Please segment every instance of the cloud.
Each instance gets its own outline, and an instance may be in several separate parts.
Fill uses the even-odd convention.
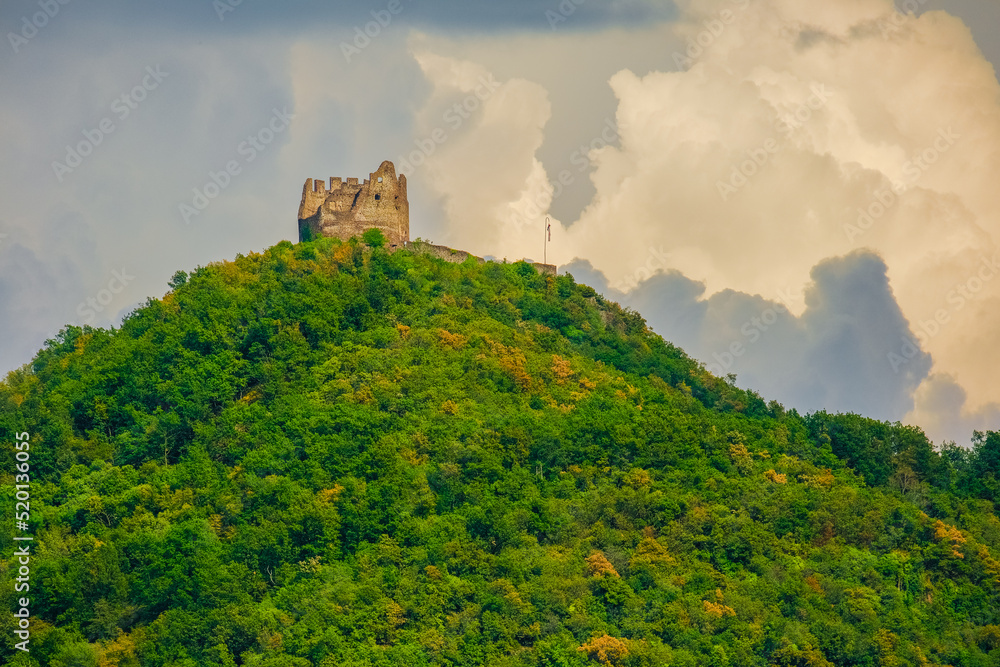
[[[411,175],[412,233],[485,255],[542,258],[545,215],[554,223],[548,259],[562,264],[584,256],[620,290],[709,362],[742,337],[743,324],[781,302],[791,311],[732,366],[764,393],[787,385],[768,378],[768,363],[799,382],[795,390],[809,401],[853,406],[829,350],[862,349],[867,360],[908,352],[904,335],[933,357],[933,373],[904,400],[914,381],[927,375],[925,355],[912,353],[889,378],[868,378],[887,395],[870,397],[874,412],[939,420],[942,430],[965,428],[962,415],[988,415],[1000,392],[990,372],[1000,360],[1000,283],[989,269],[997,264],[998,200],[991,181],[1000,163],[1000,87],[964,23],[940,10],[898,15],[888,0],[851,0],[812,4],[786,0],[715,0],[591,2],[410,2],[348,63],[342,49],[386,4],[298,2],[280,6],[242,2],[220,18],[211,2],[188,0],[161,6],[112,1],[98,5],[69,3],[19,52],[0,59],[6,94],[0,103],[3,199],[0,296],[6,341],[0,364],[10,369],[76,313],[80,301],[98,293],[121,266],[137,276],[108,312],[162,293],[171,273],[295,237],[294,212],[304,177],[363,176],[386,157],[400,163],[440,128],[447,136]],[[111,101],[137,84],[145,67],[160,65],[172,74],[64,183],[55,183],[51,164],[108,113]],[[177,208],[233,157],[240,142],[263,127],[275,107],[286,107],[296,119],[188,226]],[[941,393],[940,375],[965,392],[965,404],[948,418],[933,416],[928,399]],[[904,323],[874,313],[894,311],[874,265],[851,254],[868,247],[878,254]],[[7,2],[1,24],[16,31],[22,17],[38,10],[34,0]],[[479,106],[458,124],[445,114],[472,94]],[[849,264],[844,274],[816,272],[830,257]],[[474,95],[483,75],[500,84],[485,100]],[[783,357],[757,352],[789,341]],[[872,302],[850,305],[852,294],[853,284]],[[971,27],[984,32],[996,21],[980,20]],[[944,0],[934,6],[964,6],[967,0]],[[971,15],[989,18],[996,10],[979,8]],[[551,23],[550,10],[568,20]]]
[[[284,185],[273,168],[284,141],[280,135],[249,164],[235,151],[242,140],[264,127],[276,107],[288,106],[289,98],[277,73],[283,68],[259,52],[261,40],[231,39],[215,47],[170,35],[132,35],[143,44],[131,47],[129,58],[112,57],[103,47],[121,37],[107,26],[92,26],[89,32],[69,36],[57,70],[49,70],[56,57],[52,44],[40,42],[8,66],[12,93],[0,102],[0,117],[15,119],[13,130],[0,133],[0,178],[4,182],[3,243],[0,247],[0,319],[6,343],[0,351],[0,367],[10,369],[26,362],[41,345],[67,323],[110,326],[134,305],[163,294],[172,272],[270,245],[294,234],[294,219],[288,220],[302,187],[298,177]],[[177,209],[231,160],[238,158],[244,169],[187,225]],[[91,318],[81,316],[80,304],[102,295],[117,270],[135,277]],[[288,219],[285,233],[274,221]],[[69,165],[69,171],[57,170],[54,163]],[[67,17],[74,4],[62,7]],[[81,157],[68,160],[71,151]]]
[[[418,188],[438,193],[448,225],[436,240],[477,253],[520,260],[537,250],[542,227],[530,224],[542,209],[535,207],[533,219],[523,214],[532,202],[541,201],[542,208],[549,206],[551,188],[544,170],[535,156],[543,140],[543,129],[551,114],[546,92],[540,85],[520,78],[498,81],[492,72],[473,62],[450,58],[422,50],[414,55],[434,89],[418,116],[413,150],[403,155],[398,167]]]
[[[901,341],[914,337],[894,298],[882,259],[869,251],[856,251],[846,256],[824,260],[813,269],[803,297],[806,307],[798,317],[785,306],[797,296],[791,289],[781,292],[782,302],[727,289],[706,297],[705,285],[674,270],[660,271],[626,294],[609,287],[605,277],[582,259],[561,268],[578,280],[595,286],[606,295],[643,313],[652,328],[702,362],[716,375],[737,374],[739,385],[757,390],[764,396],[803,411],[828,410],[860,413],[880,419],[899,420],[913,407],[913,393],[931,368],[930,356],[914,348],[901,373],[894,370],[885,351],[900,347]]]
[[[955,378],[945,374],[933,374],[922,383],[915,395],[914,409],[906,418],[906,422],[919,424],[933,441],[940,442],[951,440],[962,445],[968,445],[973,431],[997,430],[1000,419],[1000,404],[990,402],[975,409],[969,409],[967,392],[956,382]]]
[[[677,14],[674,5],[656,0],[615,0],[611,2],[596,2],[584,0],[509,0],[499,3],[488,0],[437,0],[431,3],[412,0],[382,0],[364,4],[342,0],[300,0],[282,3],[251,3],[240,0],[176,0],[168,5],[155,3],[139,4],[122,0],[106,0],[94,5],[67,3],[51,22],[104,24],[122,27],[156,27],[162,30],[176,30],[195,35],[253,31],[269,33],[295,31],[314,26],[343,31],[344,36],[351,35],[351,29],[374,19],[373,14],[393,10],[408,27],[488,32],[523,30],[553,32],[553,27],[562,31],[581,31],[614,26],[634,26],[673,18]],[[19,28],[22,15],[30,17],[39,11],[37,0],[7,0],[4,7],[3,34]]]
[[[670,247],[669,267],[705,283],[709,292],[731,289],[776,297],[781,286],[802,285],[810,269],[824,258],[868,246],[884,257],[894,293],[906,318],[913,323],[941,319],[933,333],[917,341],[934,357],[936,370],[959,376],[974,405],[1000,399],[1000,389],[986,370],[1000,363],[1000,350],[988,342],[1000,334],[1000,284],[992,268],[1000,227],[1000,203],[989,177],[1000,168],[1000,87],[962,22],[940,11],[916,17],[897,14],[890,3],[873,0],[817,5],[778,1],[750,3],[703,1],[681,4],[688,19],[679,29],[696,47],[683,53],[691,68],[681,72],[655,72],[642,77],[624,70],[610,80],[617,97],[621,144],[594,153],[596,196],[569,235],[575,251],[615,278],[632,273],[650,244]],[[610,229],[617,231],[611,249],[607,242]]]
[[[54,335],[58,329],[44,326],[45,312],[49,307],[49,295],[59,293],[59,285],[75,277],[76,273],[69,265],[64,267],[63,275],[53,274],[54,267],[46,264],[30,249],[18,243],[9,243],[0,248],[0,312],[9,313],[16,316],[0,318],[0,338],[4,339],[5,370],[9,370],[28,362],[41,346],[42,341]]]
[[[991,175],[1000,172],[1000,89],[991,66],[959,19],[940,11],[901,15],[888,0],[806,4],[789,0],[691,0],[679,3],[683,18],[675,26],[677,47],[668,55],[682,69],[616,72],[608,81],[618,103],[614,119],[619,140],[588,151],[594,196],[576,220],[560,220],[549,256],[561,263],[584,257],[619,288],[640,283],[652,272],[647,269],[650,248],[664,248],[663,270],[705,286],[709,321],[740,322],[753,309],[780,300],[781,293],[791,293],[787,306],[811,342],[791,351],[776,367],[796,378],[799,405],[842,407],[894,419],[904,418],[913,404],[913,393],[927,373],[930,353],[936,373],[952,374],[968,393],[969,411],[1000,399],[1000,387],[988,371],[1000,364],[1000,351],[991,342],[1000,335],[1000,280],[994,280],[1000,209]],[[533,134],[510,135],[510,145],[486,155],[498,155],[496,167],[517,175],[516,181],[544,191],[537,183]],[[884,285],[875,278],[872,265],[859,261],[843,275],[827,275],[829,257],[861,257],[851,253],[870,248],[883,262]],[[501,223],[470,223],[465,218],[445,213],[449,230],[463,229],[463,239],[476,244],[476,230],[502,230]],[[681,346],[714,354],[721,342],[707,328]],[[850,370],[874,387],[847,389],[835,378]],[[769,387],[787,386],[764,378],[750,364],[746,373],[765,394]],[[444,198],[464,196],[443,171],[438,180]],[[643,312],[653,321],[665,307],[649,302]],[[494,194],[510,204],[521,197],[511,192]],[[543,162],[553,192],[558,178]],[[834,285],[864,285],[865,289],[834,289]],[[461,160],[441,169],[468,169]],[[746,302],[745,294],[758,294],[763,302]],[[482,231],[484,243],[495,243],[490,231]]]

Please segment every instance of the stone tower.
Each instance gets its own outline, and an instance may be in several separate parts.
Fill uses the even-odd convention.
[[[328,190],[323,179],[306,179],[298,215],[299,240],[321,236],[334,237],[346,240],[354,236],[359,237],[367,230],[374,228],[380,230],[386,238],[390,247],[402,246],[409,241],[409,213],[407,197],[406,179],[404,175],[397,176],[392,162],[384,161],[376,171],[360,185],[357,178],[347,178],[345,183],[338,177],[330,177]]]

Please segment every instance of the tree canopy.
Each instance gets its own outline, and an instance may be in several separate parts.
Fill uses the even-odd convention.
[[[976,434],[976,447],[934,449],[918,428],[823,412],[803,416],[717,377],[649,330],[641,316],[608,301],[570,276],[543,276],[527,263],[452,263],[402,250],[390,252],[374,236],[366,243],[319,239],[174,274],[170,292],[131,313],[117,330],[65,327],[32,361],[0,382],[0,434],[6,444],[29,433],[31,465],[31,653],[0,647],[3,664],[106,667],[493,665],[553,667],[596,665],[1000,665],[1000,485],[1000,433]],[[4,607],[16,608],[14,543],[11,530],[0,532]],[[0,453],[5,507],[14,508],[14,447]],[[17,619],[4,613],[0,628],[12,638]]]

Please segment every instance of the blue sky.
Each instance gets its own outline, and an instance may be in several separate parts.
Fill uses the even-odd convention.
[[[385,159],[410,163],[411,235],[496,257],[540,259],[545,215],[555,222],[550,258],[604,292],[641,310],[656,330],[713,369],[799,410],[845,410],[922,425],[934,439],[967,443],[972,429],[1000,427],[1000,389],[990,371],[1000,360],[1000,280],[991,281],[1000,226],[1000,204],[992,184],[1000,164],[999,4],[983,0],[839,0],[810,6],[786,0],[488,2],[392,0],[363,3],[208,0],[150,3],[17,0],[0,7],[1,46],[0,169],[0,369],[18,368],[66,323],[110,326],[149,297],[162,297],[171,274],[296,238],[295,212],[305,177],[365,176]],[[184,215],[207,192],[204,210]]]

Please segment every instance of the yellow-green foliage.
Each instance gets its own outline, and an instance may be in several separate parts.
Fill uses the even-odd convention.
[[[536,666],[1000,664],[1000,525],[995,516],[998,434],[980,434],[976,451],[933,451],[917,429],[844,415],[799,415],[717,378],[647,329],[641,317],[606,301],[568,276],[542,277],[529,264],[452,263],[322,238],[199,268],[162,299],[152,299],[114,331],[67,327],[29,364],[0,383],[0,435],[31,434],[31,655],[12,649],[13,615],[0,615],[0,664],[170,667],[252,665],[515,665]],[[12,528],[0,532],[0,607],[15,609]],[[13,448],[0,454],[7,509],[13,510]]]

